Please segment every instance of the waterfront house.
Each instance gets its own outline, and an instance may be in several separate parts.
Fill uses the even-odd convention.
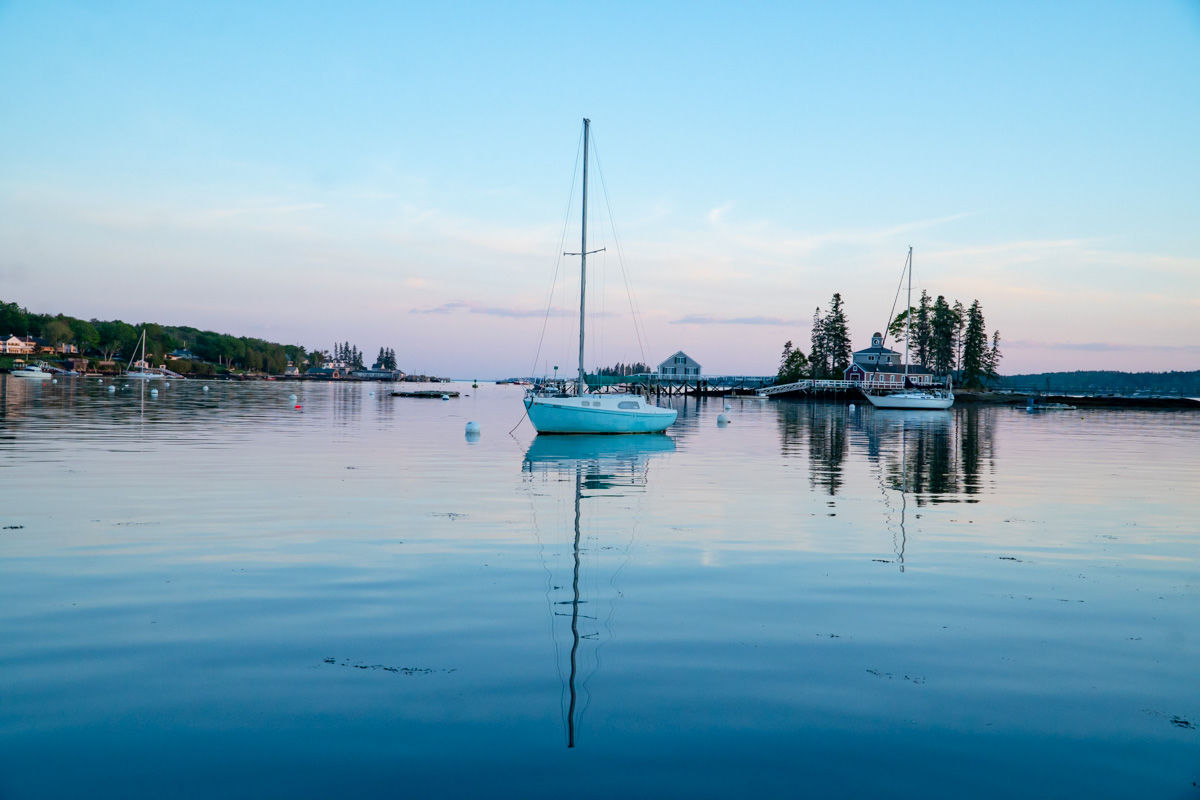
[[[197,360],[195,355],[189,349],[179,348],[181,349],[176,349],[167,354],[166,358],[170,360]]]
[[[34,354],[37,350],[39,344],[38,340],[33,337],[27,336],[17,336],[11,333],[7,338],[0,340],[0,352],[7,354],[16,354],[20,355],[29,354]]]
[[[678,351],[658,365],[658,376],[665,377],[699,376],[701,372],[701,365],[682,351]]]
[[[876,332],[872,335],[871,346],[853,353],[853,362],[844,372],[843,379],[856,383],[866,382],[873,385],[893,386],[898,388],[904,386],[904,359],[903,354],[884,346],[882,333]],[[908,379],[910,384],[927,385],[933,383],[933,372],[926,367],[910,364],[908,368]]]

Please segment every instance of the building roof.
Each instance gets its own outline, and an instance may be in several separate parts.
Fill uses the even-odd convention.
[[[862,354],[893,355],[900,355],[902,354],[892,349],[880,346],[881,347],[871,347],[854,351],[855,356]]]

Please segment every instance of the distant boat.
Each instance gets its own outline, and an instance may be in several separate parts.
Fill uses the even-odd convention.
[[[53,378],[53,373],[44,368],[42,364],[28,364],[18,368],[11,370],[10,374],[14,377],[37,380],[45,380]]]
[[[909,357],[911,333],[911,313],[906,313],[906,326],[904,360],[904,389],[893,392],[881,391],[879,387],[871,385],[869,378],[872,373],[868,373],[864,381],[863,393],[871,404],[877,408],[907,410],[943,410],[952,406],[954,401],[953,388],[917,388],[909,386]],[[906,309],[911,310],[912,258],[912,249],[910,246],[905,264],[908,281]]]
[[[584,356],[586,289],[588,160],[590,120],[584,118],[583,123],[582,217],[581,248],[578,254],[581,260],[581,283],[579,325],[579,356],[578,377],[573,395],[569,391],[570,385],[543,385],[527,392],[524,402],[531,422],[538,433],[565,434],[617,434],[662,432],[676,421],[677,411],[653,405],[641,396],[625,394],[588,394],[585,379]]]
[[[146,334],[144,328],[139,343],[141,351],[141,356],[137,361],[132,360],[139,354],[136,346],[125,374],[125,378],[144,380],[160,380],[170,377],[183,377],[163,368],[152,367],[145,358]]]

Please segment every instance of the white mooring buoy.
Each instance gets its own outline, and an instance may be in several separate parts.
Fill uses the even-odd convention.
[[[151,397],[157,397],[159,393],[159,389],[155,389],[151,388],[150,393]]]
[[[731,406],[728,402],[724,404],[724,409],[725,411],[729,411],[731,410]]]
[[[441,394],[441,400],[446,401],[450,400],[449,395],[445,394]]]
[[[203,393],[204,392],[208,392],[209,391],[209,387],[206,385],[205,384],[202,388]]]
[[[718,426],[724,426],[729,424],[730,420],[724,413],[718,415],[717,420]]]
[[[107,389],[107,391],[111,393],[115,393],[116,389],[116,387],[115,386],[110,384]]]
[[[52,379],[52,384],[57,384],[58,382],[58,380],[56,379]]]
[[[297,395],[295,394],[290,394],[289,396],[289,400],[293,401],[297,400]]]
[[[468,421],[465,426],[465,434],[468,439],[477,438],[481,435],[481,428],[478,422],[474,421]]]
[[[165,388],[169,388],[170,386],[170,382],[164,382],[164,386]]]
[[[848,407],[849,411],[853,411],[856,409],[856,405],[854,403],[850,403]]]

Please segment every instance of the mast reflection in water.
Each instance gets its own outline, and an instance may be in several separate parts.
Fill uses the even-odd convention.
[[[532,484],[541,482],[548,492],[535,492],[535,496],[547,496],[560,501],[562,484],[570,485],[573,495],[569,520],[555,519],[552,530],[545,531],[534,514],[534,528],[540,542],[548,536],[558,543],[565,533],[570,542],[571,560],[570,592],[566,595],[563,583],[555,583],[553,566],[545,564],[548,575],[547,599],[556,654],[562,653],[558,647],[560,622],[569,620],[570,646],[564,687],[567,748],[575,748],[578,722],[583,712],[579,699],[581,640],[593,641],[597,652],[602,645],[599,618],[594,614],[581,614],[581,606],[589,604],[581,586],[582,557],[596,555],[596,549],[612,551],[618,541],[626,541],[625,559],[633,539],[638,514],[619,502],[620,498],[645,493],[651,456],[675,452],[675,441],[666,435],[620,435],[612,436],[564,435],[536,437],[524,456],[523,469]],[[596,537],[585,534],[587,516],[595,523],[601,516],[610,521],[624,520],[624,524],[603,525],[605,539],[593,542]],[[621,564],[609,577],[612,586]],[[555,657],[562,677],[561,654]],[[611,502],[609,509],[597,507]]]

